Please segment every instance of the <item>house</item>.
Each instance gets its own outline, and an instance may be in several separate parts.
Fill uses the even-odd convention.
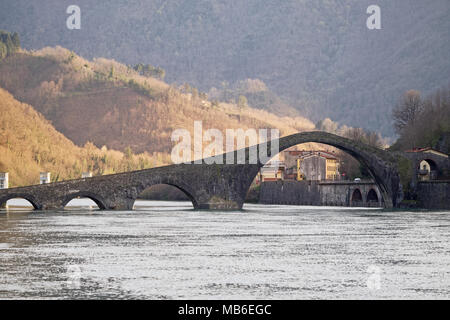
[[[261,168],[257,178],[257,183],[271,181],[275,181],[284,180],[284,176],[286,167],[283,161],[270,161],[265,165]]]
[[[326,151],[284,151],[284,159],[286,166],[285,178],[288,180],[313,180],[317,181],[324,180],[335,180],[339,179],[339,159],[333,154]]]
[[[449,156],[446,154],[428,147],[426,148],[414,148],[405,152],[411,155],[416,162],[417,169],[417,176],[420,181],[424,181],[433,180],[439,179],[439,169],[443,170],[448,166],[448,162]]]
[[[5,172],[0,172],[0,189],[7,189],[9,186],[9,173]]]
[[[410,150],[406,150],[405,152],[410,153],[414,153],[431,154],[436,155],[442,157],[447,158],[450,156],[446,154],[439,151],[435,150],[430,147],[425,147],[427,148],[414,148]]]
[[[40,184],[43,184],[50,183],[50,179],[51,173],[49,172],[40,172]]]
[[[91,178],[92,176],[92,172],[82,172],[81,178],[83,179],[86,178]]]

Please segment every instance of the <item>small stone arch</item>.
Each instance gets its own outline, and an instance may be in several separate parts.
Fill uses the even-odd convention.
[[[439,172],[439,168],[437,164],[434,160],[427,158],[423,158],[425,159],[421,159],[418,161],[418,165],[419,179],[424,180],[434,180],[438,179]]]
[[[366,200],[368,203],[373,202],[371,203],[378,202],[379,202],[379,199],[376,191],[374,190],[376,189],[371,188],[368,193],[367,196]]]
[[[357,188],[353,190],[351,197],[351,203],[352,205],[356,203],[362,203],[363,201],[362,193],[361,192],[359,188]]]
[[[38,201],[37,201],[33,195],[28,194],[16,193],[12,193],[14,194],[10,194],[0,199],[0,207],[2,207],[6,205],[7,201],[12,199],[19,198],[27,200],[33,207],[36,210],[40,210],[42,207]]]
[[[434,160],[426,158],[427,159],[423,158],[425,159],[421,159],[419,163],[419,166],[423,163],[421,162],[425,162],[429,165],[429,169],[433,171],[437,171],[438,170],[438,166]],[[420,171],[423,168],[419,168]]]
[[[85,191],[83,192],[79,192],[70,194],[65,197],[62,202],[62,208],[63,208],[72,200],[76,198],[88,198],[95,202],[99,208],[100,210],[104,210],[107,208],[105,200],[100,196],[91,192]]]

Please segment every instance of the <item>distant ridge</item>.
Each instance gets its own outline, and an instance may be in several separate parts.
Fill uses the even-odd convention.
[[[257,79],[265,83],[270,91],[287,105],[297,108],[300,114],[316,122],[327,117],[342,124],[379,131],[384,136],[394,134],[390,118],[392,108],[405,91],[415,89],[426,95],[447,84],[449,80],[450,64],[448,57],[450,50],[450,0],[421,1],[411,0],[331,0],[324,1],[274,0],[247,0],[243,1],[211,0],[143,1],[139,0],[109,1],[78,0],[82,17],[82,30],[68,30],[66,26],[67,1],[53,0],[40,1],[17,0],[0,2],[0,29],[19,32],[24,49],[39,49],[46,46],[61,45],[90,59],[97,57],[113,58],[127,64],[150,63],[166,70],[166,82],[180,84],[187,83],[207,93],[213,87],[221,90],[247,79]],[[377,4],[381,9],[381,30],[367,30],[366,23],[368,5]],[[273,112],[283,112],[284,107],[268,109]],[[253,107],[271,106],[265,102]]]

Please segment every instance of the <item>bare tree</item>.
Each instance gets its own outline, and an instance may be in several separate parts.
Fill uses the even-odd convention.
[[[408,90],[404,95],[401,101],[395,107],[393,111],[394,126],[398,134],[401,134],[405,129],[405,128],[410,126],[413,127],[417,119],[423,111],[424,105],[420,96],[420,92],[413,90]]]

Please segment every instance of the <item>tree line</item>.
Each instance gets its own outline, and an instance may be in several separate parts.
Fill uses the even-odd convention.
[[[392,115],[394,128],[399,137],[391,148],[393,150],[405,150],[415,148],[431,147],[445,153],[450,153],[450,85],[436,91],[427,97],[423,98],[420,92],[415,90],[406,91],[392,111]]]
[[[165,70],[159,67],[155,67],[149,64],[144,64],[140,63],[132,67],[135,71],[137,71],[140,75],[150,77],[156,78],[162,80],[164,79],[165,75]]]

